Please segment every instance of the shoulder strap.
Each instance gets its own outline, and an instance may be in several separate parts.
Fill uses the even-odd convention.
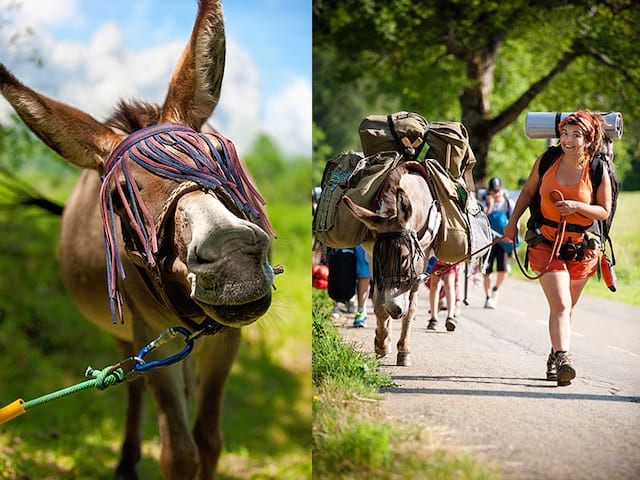
[[[530,217],[527,223],[527,228],[533,230],[539,228],[543,220],[540,205],[540,200],[539,187],[544,175],[557,159],[562,151],[561,147],[558,145],[547,148],[540,158],[538,166],[538,173],[539,177],[538,186],[536,192],[529,205]]]
[[[540,161],[538,171],[539,175],[539,179],[541,182],[542,177],[555,161],[562,152],[561,146],[550,146],[542,155]]]
[[[601,183],[604,170],[604,162],[600,154],[597,154],[591,159],[589,167],[589,171],[590,177],[592,184],[592,196],[594,202],[595,200],[597,191]]]

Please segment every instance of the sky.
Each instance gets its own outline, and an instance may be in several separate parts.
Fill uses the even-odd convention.
[[[0,60],[24,83],[35,90],[87,112],[99,120],[105,120],[119,98],[134,98],[159,103],[163,102],[172,72],[190,36],[197,9],[197,0],[0,0]],[[211,119],[213,126],[234,142],[241,154],[250,151],[257,135],[263,133],[271,137],[286,156],[303,155],[310,157],[311,147],[311,2],[296,0],[229,0],[223,2],[227,43],[226,65],[220,101]],[[3,98],[0,102],[0,121],[7,121],[12,109]]]

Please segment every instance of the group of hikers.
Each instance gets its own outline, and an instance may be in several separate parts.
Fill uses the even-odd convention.
[[[531,214],[524,237],[526,245],[526,264],[537,275],[528,277],[538,279],[549,307],[548,324],[550,352],[546,360],[546,378],[557,382],[558,386],[569,385],[577,375],[570,349],[575,307],[587,282],[607,260],[603,257],[604,239],[594,234],[593,225],[610,219],[615,205],[615,190],[611,143],[604,132],[605,123],[602,115],[587,111],[575,111],[557,122],[558,146],[550,148],[536,160],[515,201],[509,197],[501,178],[493,177],[489,181],[481,203],[496,237],[475,275],[481,276],[485,295],[483,308],[496,309],[501,287],[510,271],[510,259],[521,242],[520,219],[528,208]],[[453,332],[458,325],[462,303],[462,283],[473,274],[465,271],[464,264],[443,262],[434,257],[428,261],[426,285],[429,289],[429,315],[426,328],[432,330],[438,329],[438,310],[446,310],[445,329]],[[359,246],[352,249],[353,260],[353,278],[357,278],[357,309],[353,327],[366,327],[366,312],[365,303],[371,288],[371,276],[366,255]],[[335,265],[337,250],[327,248],[325,260],[329,265],[329,284],[341,281],[341,276],[331,275],[332,256]],[[343,302],[349,312],[349,298],[333,298],[335,302],[333,316],[340,316],[339,302]]]

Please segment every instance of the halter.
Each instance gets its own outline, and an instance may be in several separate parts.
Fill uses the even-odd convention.
[[[380,291],[384,285],[391,288],[397,288],[404,283],[408,283],[412,286],[418,283],[422,280],[422,272],[417,273],[415,267],[415,260],[419,257],[426,261],[426,256],[419,242],[416,232],[412,229],[399,232],[378,233],[374,246],[373,259],[384,260],[374,262],[373,268],[374,282]],[[410,265],[407,273],[402,275],[402,259],[400,254],[402,245],[408,247],[410,259]]]
[[[265,201],[248,179],[241,165],[233,143],[218,133],[200,133],[185,125],[170,123],[164,123],[139,130],[123,140],[105,162],[104,173],[101,179],[100,206],[104,231],[109,301],[114,325],[118,319],[124,324],[122,308],[123,300],[118,288],[117,274],[119,270],[122,280],[126,278],[119,252],[112,192],[117,193],[133,231],[132,235],[142,247],[144,253],[132,256],[134,263],[151,268],[159,278],[159,268],[154,255],[158,252],[158,235],[169,213],[179,198],[187,192],[198,190],[211,191],[222,197],[226,206],[237,210],[240,215],[253,222],[261,219],[269,234],[275,236],[263,208]],[[129,162],[134,162],[154,175],[180,182],[165,202],[164,208],[156,218],[152,217],[132,176]],[[215,148],[214,139],[222,147],[222,154]]]

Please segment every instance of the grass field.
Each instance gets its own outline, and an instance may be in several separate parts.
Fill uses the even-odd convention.
[[[310,205],[267,204],[271,221],[278,234],[273,250],[273,263],[283,263],[286,273],[275,278],[277,289],[270,312],[258,322],[244,330],[242,347],[228,383],[222,420],[225,437],[225,449],[219,465],[219,479],[303,479],[311,476],[311,351],[310,328],[311,293],[308,271],[308,229]],[[0,407],[20,397],[27,400],[82,381],[87,365],[102,369],[121,358],[110,337],[91,326],[76,311],[60,280],[56,255],[60,219],[29,210],[0,213],[0,385]],[[119,457],[126,402],[125,387],[119,384],[104,391],[87,390],[34,409],[0,427],[0,480],[111,479]],[[159,480],[159,440],[153,403],[148,395],[144,420],[143,457],[139,465],[139,477],[146,480]]]

